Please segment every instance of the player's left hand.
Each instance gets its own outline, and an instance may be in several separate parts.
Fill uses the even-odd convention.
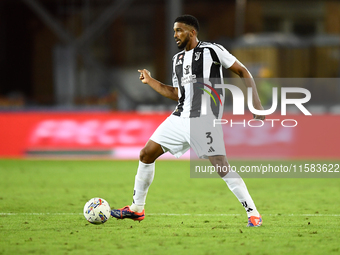
[[[256,120],[262,120],[262,122],[265,118],[265,115],[261,115],[253,114],[253,118]],[[260,100],[255,106],[254,104],[254,108],[258,110],[263,111],[264,109],[261,103],[260,104]]]
[[[265,120],[265,115],[259,115],[253,114],[253,118],[257,120]]]

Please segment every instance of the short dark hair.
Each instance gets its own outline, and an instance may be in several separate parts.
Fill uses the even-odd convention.
[[[199,23],[197,19],[193,16],[192,15],[188,15],[186,14],[187,15],[182,15],[176,18],[175,22],[183,23],[194,27],[197,33],[199,32]]]

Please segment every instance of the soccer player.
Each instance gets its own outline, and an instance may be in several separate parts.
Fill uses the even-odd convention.
[[[144,206],[148,190],[154,178],[155,166],[155,160],[165,152],[169,152],[178,158],[191,147],[198,157],[209,159],[212,165],[221,169],[229,169],[223,138],[222,128],[204,125],[212,120],[222,116],[223,106],[205,103],[210,106],[204,112],[202,108],[204,98],[203,91],[208,90],[218,93],[224,100],[224,90],[214,88],[213,79],[223,81],[222,67],[229,69],[243,79],[246,86],[252,88],[254,109],[263,110],[256,88],[255,82],[246,67],[241,63],[222,46],[214,43],[198,41],[199,24],[196,18],[190,15],[181,15],[174,21],[174,38],[178,47],[181,51],[173,57],[173,71],[172,80],[173,86],[168,86],[153,78],[147,69],[139,70],[142,83],[147,84],[163,96],[178,101],[176,109],[156,130],[140,153],[139,164],[135,178],[133,201],[132,205],[119,209],[111,210],[111,216],[120,219],[128,218],[139,221],[145,218]],[[248,226],[262,226],[262,219],[251,197],[243,180],[236,172],[218,171],[218,173],[246,210],[248,218]],[[264,116],[254,115],[255,119],[264,119]],[[201,78],[203,82],[198,82]]]

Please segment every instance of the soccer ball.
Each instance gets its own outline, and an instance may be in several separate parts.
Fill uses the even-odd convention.
[[[86,220],[91,223],[94,224],[101,224],[106,222],[110,217],[111,213],[111,209],[107,201],[101,198],[92,198],[85,204],[83,212]]]

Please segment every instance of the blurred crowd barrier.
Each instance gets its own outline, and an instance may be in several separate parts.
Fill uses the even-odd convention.
[[[0,95],[0,110],[108,110],[129,111],[138,110],[148,105],[155,106],[168,110],[173,106],[171,101],[161,96],[148,86],[141,83],[137,69],[144,68],[149,69],[154,77],[166,83],[171,83],[171,70],[169,66],[172,60],[165,58],[158,62],[152,57],[146,58],[144,63],[109,66],[96,68],[90,65],[80,65],[74,66],[76,56],[72,50],[67,47],[56,45],[53,56],[53,66],[37,65],[31,82],[22,86],[33,92],[28,93],[14,89],[4,95]],[[250,71],[255,79],[268,79],[310,78],[317,79],[325,78],[338,79],[340,75],[340,35],[325,34],[308,37],[295,36],[291,34],[272,33],[268,34],[248,34],[235,39],[219,39],[215,41],[222,45],[238,58]],[[327,89],[327,96],[323,86],[313,86],[313,98],[318,97],[318,104],[324,105],[330,103],[329,99],[339,94],[340,90],[338,84],[331,89]],[[229,71],[225,70],[225,77],[238,78]],[[10,84],[1,84],[9,88]]]
[[[128,113],[118,112],[105,113],[101,112],[92,112],[72,113],[68,112],[48,113],[31,112],[27,113],[16,113],[0,113],[0,158],[42,157],[63,158],[67,157],[88,158],[133,159],[138,160],[140,150],[158,126],[170,113],[154,113],[144,114],[133,112]],[[223,126],[226,151],[229,159],[296,159],[300,158],[321,159],[340,159],[340,151],[338,147],[340,143],[340,135],[338,131],[340,124],[339,116],[329,114],[306,116],[302,114],[298,114],[283,116],[274,114],[269,116],[262,127],[253,127],[261,123],[249,122],[252,118],[250,114],[243,116],[238,116],[227,114],[222,117],[228,121]],[[171,154],[167,153],[164,158],[176,159]],[[187,152],[181,159],[189,159],[191,155]]]
[[[221,44],[227,45],[235,56],[249,68],[255,77],[266,78],[288,78],[307,77],[311,78],[340,77],[340,35],[319,35],[311,37],[298,37],[293,35],[279,34],[261,34],[253,35],[249,34],[242,37],[231,42],[221,40]]]

